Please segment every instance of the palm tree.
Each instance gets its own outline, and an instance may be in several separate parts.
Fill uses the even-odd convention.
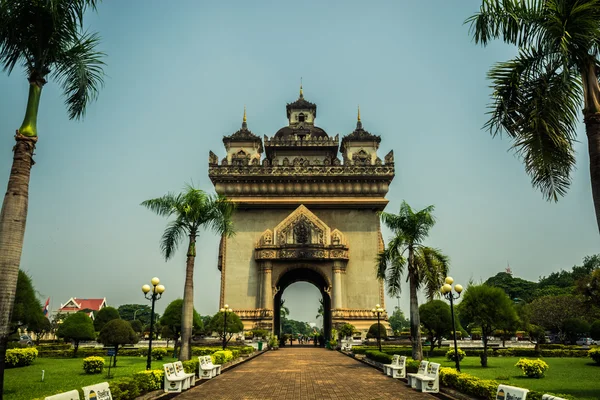
[[[505,42],[519,47],[518,55],[511,60],[495,64],[488,73],[494,89],[489,121],[485,126],[493,136],[505,132],[513,142],[512,148],[523,158],[526,172],[531,176],[533,186],[541,190],[546,199],[556,201],[565,194],[571,182],[571,174],[576,162],[573,144],[576,138],[576,129],[579,110],[583,103],[583,118],[588,139],[592,191],[597,222],[600,229],[600,87],[599,82],[600,0],[539,0],[517,1],[483,0],[479,12],[466,20],[476,42],[485,46],[493,39],[501,39]]]
[[[286,319],[287,317],[290,313],[289,308],[284,305],[285,303],[285,299],[281,299],[280,302],[280,316],[282,320]]]
[[[435,206],[429,206],[415,213],[408,204],[403,201],[398,215],[381,212],[381,220],[393,232],[394,236],[389,242],[387,248],[378,254],[377,261],[377,278],[385,280],[389,296],[395,297],[400,294],[402,276],[406,272],[410,293],[410,313],[412,352],[413,359],[422,359],[422,350],[417,291],[424,286],[427,298],[432,299],[437,293],[442,285],[448,270],[449,259],[440,250],[422,245],[424,240],[435,223],[432,213]]]
[[[190,185],[186,185],[183,193],[177,194],[168,194],[159,198],[144,201],[140,204],[161,216],[170,217],[174,215],[175,219],[169,222],[162,236],[160,247],[166,261],[172,258],[178,246],[186,235],[188,239],[188,245],[186,267],[186,275],[183,299],[180,360],[185,361],[191,359],[191,342],[193,323],[193,278],[196,253],[196,239],[201,228],[212,230],[220,235],[232,236],[233,232],[232,216],[234,209],[234,204],[222,196],[211,196],[200,190],[195,188]]]
[[[4,362],[8,329],[22,250],[27,214],[30,171],[34,163],[33,156],[38,137],[37,124],[38,109],[42,90],[49,77],[60,83],[66,98],[65,102],[71,119],[83,118],[88,103],[95,99],[103,82],[103,54],[95,50],[100,40],[96,34],[83,32],[83,16],[88,8],[96,9],[97,0],[55,0],[51,1],[25,0],[0,0],[0,64],[9,75],[16,66],[23,68],[29,83],[29,96],[23,122],[15,134],[16,144],[13,149],[13,161],[0,217],[0,274],[2,278],[2,287],[0,291],[0,400],[3,390]]]

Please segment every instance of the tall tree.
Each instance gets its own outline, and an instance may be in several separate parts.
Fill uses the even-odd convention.
[[[34,163],[33,156],[38,137],[37,118],[41,92],[49,77],[59,82],[65,94],[69,117],[77,119],[83,118],[87,104],[96,97],[103,81],[102,54],[96,50],[99,40],[97,34],[84,31],[83,16],[88,8],[96,9],[97,0],[18,0],[0,0],[0,64],[9,75],[16,66],[23,67],[29,83],[29,96],[23,122],[15,135],[16,144],[13,149],[13,162],[0,215],[0,274],[3,278],[0,293],[0,400],[3,390],[4,364],[9,325],[15,292],[26,224],[29,191],[30,171]]]
[[[125,304],[118,307],[118,311],[121,319],[128,321],[138,320],[141,321],[143,325],[149,325],[151,317],[151,307],[146,304]]]
[[[513,142],[512,148],[523,158],[526,172],[531,176],[533,186],[541,190],[547,199],[556,201],[565,194],[572,180],[571,175],[576,162],[573,144],[575,140],[578,114],[582,104],[588,142],[592,191],[598,227],[600,228],[600,98],[598,46],[600,39],[600,2],[596,0],[533,0],[523,1],[483,0],[479,12],[467,19],[475,42],[486,46],[492,39],[501,39],[505,42],[519,47],[518,55],[509,61],[498,63],[492,67],[488,74],[493,90],[490,118],[486,125],[492,135],[506,133]]]
[[[452,329],[452,319],[450,307],[447,303],[441,300],[433,300],[424,304],[419,307],[420,320],[429,337],[430,343],[430,351],[433,351],[437,341],[439,348],[441,345],[443,336],[451,335]]]
[[[487,355],[488,339],[496,329],[502,329],[505,325],[507,321],[517,321],[517,315],[513,303],[502,289],[483,284],[481,285],[470,285],[465,292],[462,299],[457,308],[460,316],[460,320],[468,324],[481,328],[484,348],[481,358],[481,365],[487,368]]]
[[[183,299],[175,299],[166,308],[163,315],[160,319],[160,324],[168,329],[169,338],[174,339],[174,354],[177,354],[178,341],[181,335],[182,323]],[[193,313],[193,330],[198,331],[202,330],[204,326],[203,322],[199,314],[198,314],[194,308]]]
[[[169,260],[174,254],[178,246],[186,235],[188,239],[188,243],[186,267],[186,276],[184,289],[181,339],[182,343],[180,359],[185,361],[191,359],[191,344],[193,321],[193,278],[196,253],[196,241],[201,228],[212,230],[218,234],[229,236],[233,234],[233,227],[232,216],[235,208],[233,203],[229,201],[223,196],[212,196],[187,184],[183,193],[175,194],[170,193],[162,197],[144,201],[141,204],[157,214],[166,217],[176,217],[167,226],[163,234],[160,246],[165,259]]]
[[[584,318],[587,314],[588,309],[583,298],[573,295],[561,295],[559,296],[543,296],[535,300],[527,306],[531,322],[553,332],[558,334],[560,340],[564,342],[566,339],[566,335],[564,331],[565,321],[571,318]]]
[[[117,309],[113,307],[107,306],[98,311],[95,315],[94,322],[94,327],[97,332],[100,332],[107,323],[113,320],[117,319],[121,319],[119,313]]]
[[[394,236],[389,242],[387,247],[377,257],[377,277],[385,281],[389,295],[393,297],[399,294],[401,290],[402,277],[406,272],[410,293],[410,313],[412,352],[413,359],[423,359],[422,350],[418,301],[417,294],[419,289],[424,288],[429,301],[438,293],[448,271],[449,259],[437,249],[422,245],[436,221],[432,214],[435,206],[430,206],[416,212],[403,200],[398,215],[382,212],[381,217],[382,221],[392,232]]]
[[[107,346],[114,346],[115,352],[113,362],[113,367],[117,367],[117,356],[119,348],[129,344],[136,344],[140,339],[131,326],[129,322],[119,318],[117,319],[113,319],[104,324],[98,336],[97,341]]]
[[[10,333],[13,334],[17,332],[19,328],[26,326],[29,330],[30,325],[33,326],[37,324],[40,324],[43,319],[46,319],[42,311],[42,307],[40,302],[36,296],[36,291],[30,276],[21,269],[18,273],[17,290],[15,295],[14,306],[12,314],[10,329]]]
[[[404,315],[403,311],[396,305],[392,314],[388,319],[391,327],[394,332],[399,332],[406,328],[410,328],[410,322]]]
[[[81,312],[77,312],[67,316],[62,323],[58,325],[57,336],[73,342],[74,348],[73,357],[76,357],[80,341],[86,341],[95,339],[96,336],[92,319],[85,313]]]
[[[244,328],[243,323],[237,314],[233,313],[235,312],[228,311],[226,317],[223,312],[220,311],[211,318],[210,327],[211,331],[217,333],[222,341],[225,337],[225,342],[228,343],[234,334],[241,332]]]

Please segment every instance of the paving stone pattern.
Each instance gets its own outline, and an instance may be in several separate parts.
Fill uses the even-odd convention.
[[[434,400],[433,396],[417,392],[407,387],[404,381],[396,380],[385,376],[382,372],[337,352],[319,348],[302,348],[286,347],[276,351],[270,351],[243,364],[176,397],[177,400],[205,399],[218,400],[289,400],[320,400],[361,399],[359,400],[394,399]]]

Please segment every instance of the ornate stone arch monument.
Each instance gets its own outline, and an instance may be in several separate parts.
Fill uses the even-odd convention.
[[[324,325],[327,337],[332,325],[349,322],[364,333],[377,320],[370,310],[378,303],[384,306],[383,284],[375,278],[375,259],[383,244],[377,212],[383,210],[387,203],[385,196],[394,175],[394,160],[392,151],[382,161],[377,154],[381,138],[363,129],[359,112],[356,129],[339,140],[339,135],[332,137],[315,125],[317,106],[305,100],[301,89],[299,98],[286,106],[288,123],[272,137],[261,138],[248,130],[245,111],[241,130],[223,138],[227,155],[221,160],[211,151],[209,157],[209,176],[219,194],[225,195],[237,204],[238,208],[234,216],[235,237],[221,239],[218,267],[221,272],[220,305],[229,304],[241,318],[246,330],[258,326],[279,332],[279,301],[285,288],[296,281],[306,281],[315,285],[322,293],[325,307]]]

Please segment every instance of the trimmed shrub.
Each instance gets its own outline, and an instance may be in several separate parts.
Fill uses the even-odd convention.
[[[543,378],[544,374],[549,368],[547,363],[539,359],[535,360],[531,360],[522,358],[514,366],[521,368],[524,374],[531,378]]]
[[[165,348],[153,348],[152,351],[152,359],[155,360],[162,360],[167,354],[167,349]]]
[[[371,325],[369,329],[367,334],[367,338],[377,338],[378,336],[378,332],[377,334],[378,328],[378,324],[376,323]],[[379,326],[379,333],[381,340],[387,338],[387,331],[384,325],[380,323]]]
[[[464,394],[473,396],[484,399],[492,400],[496,400],[496,395],[499,383],[493,380],[484,380],[464,373],[460,373],[452,368],[442,367],[444,368],[440,368],[440,378],[441,384],[455,389]]]
[[[414,373],[418,372],[418,369],[420,365],[420,362],[421,361],[409,359],[411,360],[406,360],[406,372],[409,373]]]
[[[105,361],[104,357],[92,356],[83,359],[83,367],[84,371],[88,374],[97,374],[102,372],[104,367]]]
[[[182,363],[184,370],[187,373],[195,373],[197,376],[199,372],[199,362],[198,357],[194,359],[182,362]]]
[[[450,361],[456,361],[456,354],[454,349],[452,349],[445,353],[446,358]],[[463,350],[459,349],[458,350],[458,360],[461,361],[463,360],[466,355],[466,354]]]
[[[134,381],[136,382],[141,394],[147,393],[156,390],[161,389],[164,378],[164,370],[151,370],[149,371],[143,371],[135,373],[133,376]]]
[[[9,368],[21,367],[31,365],[38,355],[38,350],[35,348],[16,348],[14,349],[9,349],[6,351],[5,362],[6,367]]]
[[[213,364],[217,364],[221,365],[232,360],[233,360],[233,355],[232,351],[228,350],[221,350],[211,354],[211,357]]]
[[[595,348],[588,351],[588,356],[593,359],[594,362],[598,364],[600,364],[600,348]]]
[[[121,378],[117,378],[113,380],[109,383],[109,386],[113,400],[133,400],[137,397],[141,395],[141,391],[136,380],[132,377],[125,377]]]

